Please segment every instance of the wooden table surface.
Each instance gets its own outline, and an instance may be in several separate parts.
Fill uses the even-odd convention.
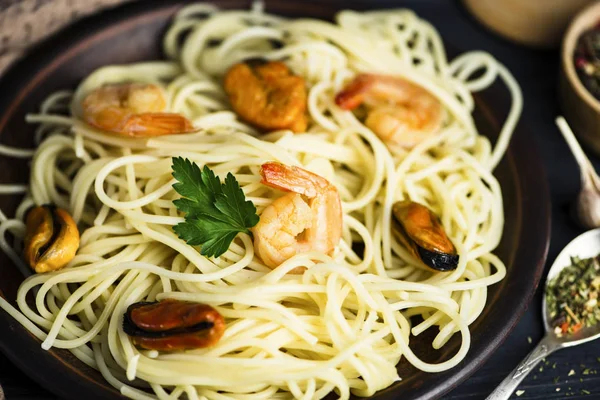
[[[536,138],[546,165],[551,189],[552,203],[552,239],[547,267],[569,241],[582,231],[569,220],[567,206],[579,190],[579,177],[576,165],[553,122],[558,111],[556,99],[556,85],[558,73],[558,51],[539,51],[516,45],[494,36],[475,21],[457,1],[439,0],[398,0],[398,6],[410,6],[439,29],[445,40],[463,50],[481,49],[490,52],[512,71],[523,89],[525,102],[523,119],[529,130]],[[0,0],[0,68],[22,52],[27,45],[59,27],[66,22],[106,5],[111,6],[123,0]],[[516,399],[600,399],[600,342],[593,342],[575,348],[561,351],[549,357],[528,376],[519,389],[523,391],[520,396],[512,395]],[[468,399],[473,400],[484,399],[533,347],[543,334],[540,310],[541,294],[539,289],[529,309],[516,328],[501,347],[482,368],[466,381],[443,398],[450,400]],[[27,399],[51,399],[56,398],[39,386],[13,366],[4,356],[0,354],[0,382],[8,400]],[[378,0],[361,0],[369,3],[376,7]],[[600,159],[592,158],[596,167],[600,169]]]

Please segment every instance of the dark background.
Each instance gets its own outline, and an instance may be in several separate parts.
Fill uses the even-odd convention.
[[[552,206],[552,236],[548,258],[547,268],[565,245],[582,231],[569,219],[568,206],[577,194],[580,184],[577,166],[560,134],[554,124],[554,118],[559,113],[556,94],[559,54],[558,50],[548,51],[534,50],[505,41],[488,31],[471,17],[458,1],[442,0],[424,0],[402,1],[398,0],[398,7],[407,6],[415,9],[420,16],[433,22],[445,40],[462,51],[475,50],[484,50],[489,52],[510,69],[520,83],[524,97],[524,110],[522,119],[526,128],[524,132],[535,137],[546,167],[551,192]],[[532,371],[519,388],[525,392],[517,399],[561,399],[567,397],[575,399],[600,399],[600,342],[593,342],[574,348],[560,351],[551,356]],[[541,292],[539,288],[529,309],[512,333],[485,365],[466,381],[443,398],[448,400],[467,399],[484,399],[533,347],[543,334],[541,315]],[[36,384],[13,366],[4,356],[0,354],[0,380],[7,399],[50,399],[54,397]],[[591,156],[593,164],[600,167],[600,159]],[[348,8],[365,1],[348,1]],[[378,0],[370,0],[369,4],[377,7]]]

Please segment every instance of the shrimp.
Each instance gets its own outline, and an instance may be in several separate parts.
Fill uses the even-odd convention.
[[[187,133],[195,130],[191,123],[184,117],[178,114],[164,112],[166,105],[165,94],[159,86],[151,84],[131,83],[108,85],[94,90],[85,97],[82,104],[84,120],[94,127],[123,135],[135,137],[148,137],[180,133]]]
[[[274,268],[295,255],[312,251],[317,251],[327,254],[331,254],[341,238],[343,216],[338,190],[325,178],[298,167],[288,166],[275,162],[267,162],[261,166],[262,184],[289,192],[278,198],[265,208],[258,223],[253,229],[255,252],[268,267]],[[305,268],[295,268],[291,273],[301,273]]]
[[[293,75],[284,63],[275,61],[267,62],[260,60],[250,60],[246,62],[236,64],[229,69],[224,79],[224,88],[228,96],[233,109],[245,120],[259,128],[266,130],[289,129],[295,132],[304,132],[307,127],[306,107],[307,103],[307,93],[303,77]]]
[[[443,117],[443,109],[439,100],[426,90],[402,78],[391,76],[368,74],[360,74],[336,96],[335,101],[337,105],[346,110],[351,110],[364,103],[368,109],[365,124],[384,141],[398,144],[407,148],[411,148],[439,131]]]

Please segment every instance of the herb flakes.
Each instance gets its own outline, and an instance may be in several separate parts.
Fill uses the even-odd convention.
[[[582,83],[594,97],[600,99],[600,32],[597,25],[592,28],[582,33],[578,39],[573,56],[573,64]]]
[[[600,321],[600,309],[597,305],[597,300],[600,289],[600,269],[599,256],[591,258],[583,259],[576,257],[571,258],[571,265],[563,269],[549,284],[546,291],[546,300],[552,324],[555,328],[555,332],[559,337],[565,334],[573,334],[585,327],[591,327]]]

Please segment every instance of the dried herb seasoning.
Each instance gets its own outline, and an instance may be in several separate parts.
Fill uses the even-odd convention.
[[[573,57],[575,68],[580,79],[583,84],[593,96],[600,100],[600,21],[592,28],[581,35],[578,40]]]
[[[574,256],[571,260],[571,265],[563,269],[549,284],[546,291],[547,306],[550,314],[551,325],[555,327],[555,332],[559,337],[567,333],[572,334],[583,328],[592,326],[600,322],[600,310],[598,306],[598,297],[600,286],[600,256],[583,259]]]

